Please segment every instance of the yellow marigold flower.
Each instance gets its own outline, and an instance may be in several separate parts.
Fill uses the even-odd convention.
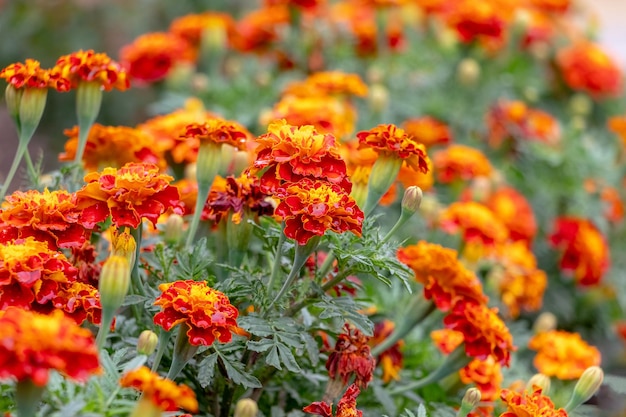
[[[71,54],[60,57],[52,71],[52,74],[60,74],[60,76],[69,80],[72,88],[76,88],[81,81],[101,83],[103,89],[108,91],[114,88],[123,91],[129,87],[129,83],[126,72],[120,65],[104,53],[96,53],[92,50],[85,51],[80,50]]]
[[[140,130],[124,126],[105,126],[96,123],[90,130],[83,158],[85,170],[89,172],[97,171],[109,167],[119,168],[128,162],[141,162],[158,165],[160,169],[166,168],[166,162],[161,153],[154,149],[153,138],[148,134]],[[76,155],[79,138],[79,128],[76,126],[71,129],[67,129],[63,132],[69,139],[65,144],[65,152],[59,155],[59,161],[73,161]]]
[[[497,218],[491,210],[485,206],[479,203],[470,201],[466,202],[456,202],[452,204],[440,214],[439,223],[443,230],[449,233],[461,232],[463,240],[468,243],[475,243],[488,246],[504,243],[509,238],[509,232],[502,222]]]
[[[9,307],[0,318],[0,379],[15,378],[19,381],[29,379],[37,386],[44,386],[47,382],[50,370],[55,370],[72,379],[79,381],[86,381],[90,375],[100,373],[98,353],[93,336],[89,330],[79,327],[74,321],[65,317],[61,311],[52,311],[48,316],[14,307]]]
[[[575,379],[579,378],[586,369],[591,366],[599,366],[601,362],[601,356],[599,350],[595,347],[590,345],[581,338],[580,334],[556,330],[546,332],[542,332],[534,336],[529,342],[528,348],[537,351],[533,363],[539,372],[548,376],[554,376],[560,379],[565,380]]]
[[[143,393],[143,397],[148,399],[163,412],[166,411],[177,411],[182,408],[193,413],[198,413],[198,403],[194,391],[186,385],[177,385],[174,381],[161,377],[144,366],[142,366],[123,375],[119,382],[122,387],[131,387]]]
[[[197,14],[190,14],[174,19],[170,25],[169,32],[178,37],[186,40],[190,45],[199,46],[206,30],[214,30],[222,32],[225,36],[232,35],[235,28],[235,23],[231,15],[224,13],[208,12]]]
[[[69,88],[69,81],[58,74],[53,74],[48,70],[40,68],[40,62],[32,59],[26,59],[24,63],[15,63],[8,66],[0,71],[0,78],[4,78],[8,84],[12,86],[16,89],[29,88],[46,88],[51,87],[61,91],[67,91]]]
[[[291,95],[300,97],[323,96],[335,95],[346,96],[353,95],[363,97],[367,95],[368,90],[367,86],[357,74],[346,73],[339,71],[326,71],[314,73],[305,80],[293,83],[288,86],[283,93],[285,95]]]
[[[479,150],[463,145],[454,144],[436,153],[433,158],[434,168],[436,175],[438,181],[445,184],[460,180],[465,181],[481,176],[490,176],[493,170],[492,166],[487,157]]]
[[[424,117],[414,118],[404,121],[403,127],[407,133],[415,138],[417,142],[422,143],[427,148],[436,145],[444,145],[453,141],[452,134],[449,127],[444,123],[432,117],[426,116]]]
[[[457,251],[424,241],[420,241],[416,244],[399,249],[397,253],[398,259],[410,267],[414,272],[416,280],[424,285],[424,296],[428,299],[432,299],[439,309],[446,311],[460,299],[468,299],[483,303],[487,300],[483,293],[481,281],[470,271],[465,268],[458,259]]]
[[[82,221],[92,227],[97,223],[106,220],[110,215],[116,227],[125,226],[136,228],[144,217],[155,225],[160,215],[171,209],[178,213],[182,212],[177,188],[168,184],[174,179],[167,175],[161,174],[159,168],[155,165],[140,163],[128,163],[119,169],[111,168],[105,168],[101,173],[95,172],[85,175],[86,185],[77,192],[77,205],[82,211]]]
[[[424,173],[428,172],[428,165],[426,151],[424,145],[418,142],[414,137],[407,134],[404,130],[399,128],[394,125],[389,124],[387,125],[380,125],[367,131],[356,133],[360,143],[360,147],[370,147],[377,151],[379,154],[392,155],[405,161],[407,165],[416,171],[420,171]]]
[[[500,415],[500,417],[568,417],[568,413],[562,408],[556,409],[553,402],[548,396],[542,395],[542,389],[536,386],[536,389],[531,393],[525,391],[520,393],[512,390],[506,389],[502,390],[500,396],[507,406],[507,411]]]
[[[537,268],[537,263],[534,255],[525,242],[519,241],[508,243],[496,249],[495,260],[503,267],[492,274],[496,281],[496,285],[503,303],[507,306],[509,314],[513,317],[519,316],[521,310],[528,311],[536,311],[541,308],[544,294],[547,284],[547,277],[545,272]]]
[[[482,401],[493,401],[497,399],[503,379],[501,368],[500,364],[496,362],[492,356],[490,356],[483,360],[475,359],[458,372],[461,380],[464,384],[469,384],[474,383],[480,391]]]
[[[190,345],[212,345],[216,338],[222,343],[228,343],[232,338],[232,333],[240,333],[241,329],[237,325],[238,310],[230,302],[226,295],[209,287],[206,282],[188,280],[162,284],[158,287],[162,294],[156,299],[154,304],[164,309],[155,315],[154,322],[168,331],[178,324],[185,323],[188,327],[187,333]]]

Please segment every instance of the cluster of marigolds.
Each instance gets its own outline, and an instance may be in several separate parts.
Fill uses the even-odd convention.
[[[481,150],[454,142],[452,127],[427,114],[353,133],[357,117],[356,99],[371,96],[374,90],[359,75],[325,69],[322,35],[312,29],[306,65],[312,75],[286,86],[273,108],[259,116],[265,132],[256,136],[241,124],[204,109],[199,99],[190,98],[184,108],[147,120],[135,127],[95,124],[103,91],[159,82],[181,66],[193,66],[206,49],[258,54],[286,71],[297,65],[282,44],[287,28],[307,30],[322,22],[337,39],[351,39],[356,55],[370,58],[382,53],[398,54],[410,46],[405,31],[434,23],[440,32],[463,44],[477,45],[493,56],[521,29],[521,46],[546,59],[553,38],[567,32],[571,41],[556,51],[551,65],[560,85],[596,101],[621,94],[621,71],[602,49],[576,32],[566,17],[572,6],[568,0],[501,0],[327,1],[265,0],[262,7],[236,20],[226,14],[209,12],[176,18],[168,32],[145,34],[121,50],[119,63],[102,53],[79,51],[59,58],[53,69],[44,69],[33,59],[7,66],[0,73],[7,83],[6,103],[18,129],[20,143],[13,166],[1,189],[0,230],[0,379],[16,382],[17,416],[29,416],[38,400],[19,403],[30,393],[43,391],[52,369],[73,380],[84,381],[103,372],[98,359],[128,293],[147,295],[139,271],[150,236],[191,249],[199,231],[219,230],[229,248],[228,259],[234,267],[248,248],[252,224],[267,216],[283,224],[283,237],[295,243],[298,262],[271,304],[281,300],[304,266],[314,268],[313,255],[326,232],[362,234],[364,218],[402,199],[399,228],[418,211],[430,229],[461,237],[462,246],[456,250],[423,240],[398,248],[397,259],[412,270],[423,296],[415,295],[401,326],[386,320],[378,322],[371,338],[347,323],[333,344],[322,334],[329,380],[323,400],[302,408],[307,413],[325,416],[361,416],[355,400],[373,379],[378,366],[385,384],[402,380],[404,338],[431,314],[441,313],[444,328],[431,332],[432,341],[446,357],[440,369],[400,389],[416,389],[452,374],[479,389],[466,392],[457,415],[489,416],[502,409],[501,417],[563,417],[595,393],[602,381],[600,350],[586,343],[578,333],[556,330],[556,323],[540,325],[526,347],[536,352],[533,364],[538,373],[531,381],[503,387],[502,367],[508,367],[517,348],[505,321],[540,310],[549,278],[539,267],[532,249],[539,228],[529,201],[509,184]],[[161,415],[163,411],[199,412],[195,391],[172,381],[201,347],[251,336],[237,324],[240,314],[253,314],[255,309],[232,305],[227,295],[210,287],[206,281],[186,280],[160,283],[154,305],[161,309],[152,320],[167,335],[174,327],[179,331],[168,379],[157,374],[167,337],[161,338],[151,370],[142,366],[123,375],[119,385],[143,391],[133,416]],[[59,159],[85,171],[81,188],[7,192],[21,160],[33,171],[27,147],[44,111],[48,89],[64,92],[76,89],[78,125],[64,132],[68,139]],[[545,236],[559,256],[561,270],[582,290],[599,284],[610,267],[608,241],[590,218],[562,214]],[[501,99],[485,114],[486,146],[515,155],[519,146],[528,141],[559,148],[561,123],[547,112],[514,99]],[[605,204],[608,222],[622,221],[623,207],[617,189],[591,181],[583,185]],[[550,377],[579,381],[568,404],[558,409],[548,395]],[[325,289],[353,293],[359,282],[336,280],[331,270]],[[486,281],[504,309],[491,308],[477,269],[489,265]],[[139,336],[140,351],[150,356],[156,350],[156,335],[148,330]],[[456,201],[445,206],[436,201],[436,187],[458,190]],[[241,399],[234,416],[256,415],[255,401]],[[614,117],[609,128],[626,141],[626,118]],[[472,65],[465,61],[465,77],[472,77]],[[268,274],[270,292],[278,277]],[[97,253],[108,245],[109,256]]]

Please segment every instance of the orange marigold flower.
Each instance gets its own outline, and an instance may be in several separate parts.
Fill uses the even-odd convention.
[[[559,51],[556,60],[559,69],[566,84],[573,89],[586,92],[597,98],[605,96],[614,96],[619,94],[622,89],[622,73],[619,67],[611,57],[596,44],[585,41],[581,41],[565,48]]]
[[[323,72],[317,72],[311,75],[305,80],[293,83],[288,86],[283,93],[285,95],[291,95],[300,97],[323,96],[335,95],[346,96],[353,95],[362,97],[367,96],[368,88],[359,75],[351,73],[346,73],[339,71],[325,71]]]
[[[38,240],[47,242],[50,249],[81,247],[90,237],[91,231],[82,224],[81,213],[76,204],[76,195],[63,190],[50,191],[46,189],[42,192],[31,190],[25,192],[17,191],[7,197],[2,204],[0,212],[0,240],[5,242],[19,238],[34,237]]]
[[[148,134],[140,130],[124,126],[105,126],[97,123],[90,129],[83,157],[85,171],[91,172],[100,170],[106,167],[113,167],[118,168],[129,162],[140,162],[158,165],[160,169],[164,169],[167,165],[165,160],[161,154],[155,151],[153,138]],[[69,139],[65,144],[65,152],[59,155],[59,161],[74,161],[78,144],[79,127],[75,126],[71,129],[67,129],[63,132]]]
[[[127,70],[129,75],[132,79],[147,83],[155,82],[163,79],[167,76],[177,63],[184,62],[194,62],[196,58],[196,54],[192,47],[182,38],[166,32],[155,32],[144,34],[135,39],[132,43],[123,47],[120,52],[120,60],[122,64]]]
[[[0,317],[0,379],[15,378],[19,381],[28,379],[38,386],[46,386],[49,370],[55,370],[74,380],[85,381],[92,375],[100,372],[98,357],[98,352],[93,336],[89,330],[80,327],[73,321],[67,318],[59,311],[53,311],[48,316],[14,307],[9,307]]]
[[[48,70],[40,68],[40,62],[32,59],[26,59],[24,63],[15,63],[8,66],[0,71],[0,78],[4,78],[8,84],[13,86],[15,89],[28,88],[46,88],[51,87],[61,91],[66,91],[70,89],[69,81],[58,74],[53,74]]]
[[[493,401],[497,399],[503,379],[500,364],[496,362],[492,356],[490,356],[483,360],[475,359],[469,364],[459,371],[461,382],[468,384],[474,383],[481,393],[481,401]]]
[[[439,221],[440,225],[445,232],[452,233],[461,232],[464,241],[470,243],[477,243],[488,246],[503,243],[508,239],[509,233],[506,227],[494,214],[488,207],[476,202],[469,201],[467,202],[456,202],[452,204],[441,213]]]
[[[461,264],[457,256],[457,251],[424,241],[417,242],[417,244],[398,249],[397,256],[399,260],[409,266],[414,272],[416,280],[424,285],[424,297],[432,300],[439,309],[446,311],[460,299],[470,299],[483,304],[487,299],[483,293],[481,281],[470,271]]]
[[[274,190],[284,182],[296,182],[303,178],[323,179],[334,184],[338,184],[349,193],[352,184],[347,180],[346,165],[341,158],[333,135],[320,133],[311,125],[297,127],[289,124],[284,120],[278,120],[268,125],[268,133],[257,137],[256,159],[250,172],[254,174],[264,171],[261,177],[261,186],[264,191]]]
[[[424,145],[418,142],[414,137],[407,134],[404,130],[388,123],[387,125],[380,125],[368,131],[364,131],[357,133],[357,137],[360,143],[360,147],[370,147],[376,150],[380,154],[389,154],[394,155],[406,161],[406,164],[416,171],[420,171],[425,174],[428,170],[428,164],[426,151]]]
[[[591,221],[581,218],[564,216],[556,219],[554,231],[549,237],[550,243],[563,251],[560,263],[560,267],[563,271],[572,272],[577,283],[584,286],[595,285],[600,282],[610,265],[610,252],[606,239]]]
[[[438,349],[445,354],[450,354],[459,346],[463,343],[464,339],[463,333],[453,330],[443,328],[445,329],[441,329],[435,330],[430,333],[431,338]]]
[[[483,360],[491,355],[500,364],[508,366],[511,352],[515,350],[512,338],[508,328],[498,315],[498,310],[494,308],[489,308],[484,304],[469,300],[459,300],[444,319],[444,323],[447,328],[463,333],[466,354],[471,357]]]
[[[354,384],[359,388],[366,388],[369,383],[373,378],[373,374],[375,366],[375,359],[372,357],[368,343],[370,337],[366,336],[358,330],[346,324],[344,327],[345,331],[338,336],[334,349],[330,354],[326,363],[326,368],[331,379],[339,379],[346,385],[354,375]]]
[[[580,334],[556,330],[542,332],[534,336],[529,342],[528,347],[533,350],[538,351],[533,362],[536,369],[541,373],[548,376],[554,376],[563,380],[578,379],[586,369],[591,366],[599,366],[601,362],[601,356],[599,350],[595,347],[590,345],[581,338]]]
[[[572,3],[572,0],[530,0],[530,6],[543,12],[554,13],[563,13],[567,11],[570,7]]]
[[[132,387],[142,392],[144,397],[147,397],[156,406],[163,411],[177,411],[181,408],[194,413],[198,413],[198,404],[194,391],[186,385],[177,385],[174,381],[161,377],[144,366],[142,366],[123,375],[119,382],[122,387]]]
[[[80,282],[62,283],[51,302],[54,308],[61,310],[78,324],[82,324],[86,320],[97,325],[101,324],[102,309],[98,288],[88,283]]]
[[[502,1],[485,1],[477,2],[470,0],[461,0],[449,3],[451,7],[447,12],[445,16],[447,24],[451,27],[455,29],[461,41],[467,43],[477,40],[481,40],[494,41],[498,43],[503,39],[508,15],[511,11],[504,7],[506,2]]]
[[[508,408],[506,412],[503,413],[498,417],[568,417],[568,413],[562,408],[556,409],[553,402],[548,396],[542,395],[542,389],[536,386],[532,394],[526,391],[518,392],[506,388],[501,391],[500,397],[506,404]]]
[[[541,308],[544,294],[547,284],[547,276],[545,272],[537,268],[536,258],[526,243],[519,241],[498,247],[495,257],[501,268],[493,271],[490,278],[495,278],[497,288],[503,303],[508,309],[509,314],[514,318],[519,316],[521,310],[528,311],[536,311]]]
[[[88,82],[96,82],[100,84],[104,90],[109,91],[114,88],[123,91],[129,88],[129,82],[125,70],[116,62],[104,53],[96,53],[92,50],[85,51],[80,50],[71,54],[60,57],[52,71],[53,74],[58,73],[61,77],[69,80],[72,88],[76,88],[79,82],[83,81]]]
[[[623,146],[626,146],[626,115],[622,115],[620,116],[615,116],[610,118],[607,123],[608,128],[620,138]]]
[[[274,206],[269,195],[261,191],[259,179],[244,173],[238,177],[230,176],[224,179],[224,185],[221,184],[222,178],[218,176],[214,181],[202,214],[201,220],[211,220],[219,224],[222,218],[226,218],[236,224],[240,223],[245,212],[254,213],[259,216],[266,215],[272,216],[274,210]]]
[[[453,141],[452,134],[448,125],[430,116],[409,119],[403,122],[403,127],[407,134],[415,138],[416,141],[423,144],[427,148],[436,145],[448,144]]]
[[[187,126],[182,135],[186,140],[185,145],[192,149],[198,149],[201,143],[209,143],[226,144],[241,150],[246,149],[246,141],[251,135],[249,131],[239,123],[218,118],[214,118],[202,123],[193,123]]]
[[[277,189],[275,195],[282,200],[275,210],[275,214],[282,217],[285,222],[284,232],[286,236],[295,240],[301,245],[305,245],[312,236],[323,236],[327,229],[339,233],[349,231],[361,237],[362,223],[365,215],[345,190],[338,185],[322,180],[312,180],[306,177],[295,183],[289,183]]]
[[[77,271],[67,260],[63,254],[49,249],[47,243],[36,241],[32,236],[25,239],[20,239],[0,245],[0,310],[5,309],[10,306],[15,306],[25,309],[46,304],[58,294],[60,284],[75,280]]]
[[[362,411],[356,409],[356,399],[361,392],[356,384],[353,384],[349,386],[337,405],[336,413],[332,414],[332,406],[325,402],[315,402],[303,408],[303,411],[308,414],[318,415],[324,417],[362,417],[363,415]]]
[[[393,380],[400,380],[400,376],[399,374],[403,367],[403,355],[401,351],[404,345],[404,340],[399,340],[395,344],[379,354],[376,360],[376,364],[381,366],[383,372],[382,379],[385,384]],[[370,347],[374,347],[381,343],[392,334],[396,324],[389,320],[383,320],[383,321],[376,323],[374,327],[374,334],[369,343]]]
[[[484,203],[506,227],[509,231],[509,238],[514,241],[522,240],[530,244],[537,232],[537,223],[531,206],[524,196],[512,187],[501,187],[491,194]]]
[[[155,315],[154,322],[168,331],[178,324],[185,323],[188,327],[187,333],[190,345],[212,345],[216,339],[223,343],[228,343],[232,338],[232,333],[239,333],[240,329],[237,325],[238,310],[230,302],[226,295],[209,287],[205,281],[200,282],[191,280],[160,284],[158,289],[163,293],[156,299],[154,304],[164,309]]]
[[[186,40],[190,45],[199,46],[205,33],[213,30],[222,32],[225,37],[232,36],[235,26],[235,22],[230,14],[214,12],[205,12],[198,14],[190,14],[174,19],[170,25],[169,32],[178,37]]]
[[[479,176],[490,176],[493,170],[492,166],[487,157],[479,150],[463,145],[458,145],[454,144],[434,154],[433,160],[434,168],[436,175],[438,181],[445,184],[455,181],[466,181]]]
[[[560,140],[561,134],[561,129],[558,120],[548,113],[539,109],[529,108],[526,104],[520,101],[499,100],[490,110],[486,116],[486,123],[489,128],[488,141],[491,147],[499,148],[505,140],[512,140],[513,151],[516,151],[516,140],[531,140],[543,142],[547,144],[556,144]]]
[[[105,220],[110,216],[117,227],[126,226],[136,228],[144,217],[156,226],[157,218],[171,208],[180,215],[182,211],[180,205],[178,189],[168,184],[174,179],[167,175],[161,174],[159,169],[156,165],[141,163],[129,163],[118,169],[107,167],[100,173],[95,172],[85,175],[86,185],[77,192],[77,205],[82,211],[82,220],[87,226],[92,227],[97,223]]]
[[[286,25],[290,20],[288,7],[283,6],[266,7],[258,9],[248,13],[236,23],[235,33],[232,40],[233,47],[242,52],[249,52],[254,51],[261,52],[268,49],[270,45],[279,39],[279,29],[282,25]]]

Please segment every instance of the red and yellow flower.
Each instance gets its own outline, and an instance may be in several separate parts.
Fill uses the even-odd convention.
[[[125,70],[116,62],[104,53],[96,53],[92,50],[84,51],[80,50],[71,54],[60,57],[52,71],[53,75],[58,74],[63,78],[68,79],[71,84],[71,88],[76,88],[80,82],[94,82],[100,84],[104,90],[109,91],[114,88],[123,91],[129,88],[129,81]]]
[[[451,3],[449,8],[444,15],[447,24],[456,31],[460,40],[465,43],[469,43],[475,41],[485,41],[498,46],[504,39],[507,21],[510,19],[512,12],[511,2],[491,0],[477,3],[470,0],[460,0]]]
[[[617,64],[599,45],[585,41],[580,41],[569,46],[559,51],[556,60],[557,65],[566,84],[574,90],[581,91],[588,93],[592,96],[598,98],[608,96],[614,96],[620,93],[622,89],[622,72]]]
[[[442,229],[449,233],[462,233],[462,237],[465,242],[482,245],[489,247],[495,245],[503,243],[508,239],[509,233],[506,227],[495,215],[490,209],[479,203],[471,201],[465,202],[455,202],[445,209],[440,215],[439,223]]]
[[[577,283],[584,286],[595,285],[600,282],[610,265],[610,252],[606,239],[591,221],[582,218],[565,216],[556,219],[554,231],[549,237],[549,241],[563,252],[560,263],[560,267],[563,271],[572,273]]]
[[[497,308],[489,308],[484,304],[471,300],[458,300],[443,321],[447,328],[461,332],[464,336],[465,352],[469,357],[484,360],[491,355],[498,364],[508,366],[511,352],[515,350],[511,334],[505,323],[499,318]]]
[[[177,63],[185,63],[194,62],[196,58],[194,49],[183,39],[170,33],[162,32],[155,32],[141,35],[130,44],[123,47],[120,52],[120,60],[132,79],[147,83],[151,83],[164,79],[170,73]]]
[[[436,145],[446,145],[453,141],[452,134],[448,125],[430,116],[423,116],[425,117],[413,118],[404,121],[403,127],[407,134],[415,138],[416,141],[423,144],[427,148]]]
[[[279,39],[279,28],[289,23],[289,12],[288,8],[284,6],[265,7],[250,12],[244,16],[235,24],[235,32],[232,41],[232,46],[237,50],[243,52],[263,52],[270,48],[268,47]]]
[[[537,232],[537,224],[533,210],[527,199],[523,195],[513,188],[504,186],[498,189],[489,195],[485,204],[504,225],[509,230],[509,238],[514,241],[523,241],[530,245]]]
[[[241,329],[237,325],[238,310],[230,302],[226,295],[209,287],[205,281],[198,281],[188,280],[162,284],[158,287],[162,293],[155,301],[155,305],[160,306],[163,310],[155,315],[154,322],[168,331],[178,324],[184,324],[188,326],[187,334],[190,345],[212,345],[216,339],[222,343],[228,343],[232,338],[232,333],[241,333]]]
[[[18,308],[10,307],[0,315],[0,379],[15,378],[19,381],[30,380],[36,385],[43,386],[47,383],[49,371],[54,370],[74,380],[85,381],[92,375],[100,372],[98,357],[98,352],[93,336],[89,330],[80,327],[73,321],[66,317],[59,311],[53,311],[48,316]]]
[[[595,347],[590,345],[577,333],[572,333],[564,331],[552,330],[553,331],[542,332],[534,336],[529,342],[528,347],[533,350],[538,351],[533,361],[534,366],[542,374],[564,380],[570,380],[579,378],[586,369],[591,366],[599,366],[601,362],[601,356],[599,350]]]
[[[336,413],[333,414],[331,405],[325,402],[315,402],[303,408],[303,411],[308,414],[318,415],[324,417],[362,417],[363,415],[362,411],[356,409],[356,399],[361,392],[356,384],[352,384],[348,388],[338,403]]]
[[[445,328],[435,330],[430,333],[430,337],[437,348],[443,353],[447,355],[451,353],[459,346],[463,343],[464,339],[463,333],[455,330]]]
[[[366,388],[370,381],[372,380],[375,367],[375,360],[371,354],[368,343],[370,339],[358,330],[345,324],[345,332],[338,336],[334,349],[329,355],[326,365],[330,378],[339,380],[345,385],[354,377],[354,384],[360,388]]]
[[[161,174],[159,169],[156,165],[141,163],[128,163],[119,169],[111,168],[106,168],[100,173],[96,172],[85,175],[86,185],[77,192],[77,205],[82,211],[82,220],[88,227],[94,227],[96,223],[104,221],[110,216],[117,227],[125,226],[137,228],[142,219],[148,219],[154,226],[161,215],[171,208],[175,212],[182,213],[179,200],[179,194],[177,188],[170,185],[173,178],[167,175]]]
[[[66,91],[70,89],[70,84],[69,80],[60,76],[60,74],[53,74],[49,70],[40,68],[40,62],[32,59],[26,59],[24,63],[15,63],[8,66],[0,71],[0,77],[6,80],[9,85],[16,89],[29,88],[39,88],[41,89],[51,87],[59,91]]]
[[[194,413],[198,413],[198,403],[194,391],[186,385],[177,385],[174,381],[161,377],[144,366],[142,366],[123,375],[119,382],[122,387],[131,387],[143,393],[142,401],[146,399],[163,412],[166,411],[177,411],[181,408]]]
[[[459,371],[461,382],[468,384],[474,383],[481,393],[481,401],[487,402],[497,400],[503,378],[500,364],[496,362],[492,356],[490,356],[483,360],[475,359],[469,364]]]
[[[63,311],[67,317],[69,317],[78,324],[82,324],[86,320],[96,325],[101,324],[102,310],[98,288],[88,283],[76,281],[74,282],[62,283],[52,299],[52,304],[55,308]]]
[[[129,162],[139,162],[157,165],[161,169],[166,168],[166,162],[162,155],[154,147],[153,138],[148,134],[140,130],[124,126],[105,126],[97,123],[90,129],[83,157],[84,169],[89,172],[97,171],[109,167],[118,168]],[[73,161],[76,155],[79,139],[79,128],[76,126],[71,129],[67,129],[63,132],[69,139],[65,144],[65,152],[59,155],[59,161]]]
[[[532,394],[526,391],[522,392],[517,392],[506,388],[501,391],[500,397],[507,406],[507,410],[499,416],[502,417],[532,417],[536,416],[547,417],[568,417],[568,413],[562,408],[556,409],[554,404],[548,396],[542,394],[542,389],[538,387],[534,387]]]
[[[513,140],[513,150],[515,150],[515,140],[530,140],[539,141],[548,144],[555,144],[559,142],[561,135],[561,129],[558,120],[548,113],[542,110],[528,107],[524,102],[515,100],[511,101],[507,100],[499,100],[490,110],[486,116],[486,123],[489,128],[488,141],[491,147],[499,148],[505,140]]]
[[[281,201],[275,210],[275,214],[283,219],[285,223],[284,232],[286,236],[295,240],[300,245],[305,245],[312,236],[323,236],[327,229],[337,233],[351,232],[361,237],[362,223],[365,215],[345,190],[338,185],[322,180],[312,180],[308,178],[304,178],[295,183],[288,183],[278,188],[275,194]]]
[[[198,150],[202,144],[207,144],[228,145],[240,150],[246,149],[248,139],[252,137],[251,133],[239,123],[219,118],[212,118],[202,123],[192,123],[186,127],[181,136],[185,140],[178,145],[178,151],[188,153],[197,154]]]
[[[174,19],[170,25],[169,32],[177,37],[185,40],[189,44],[198,47],[201,43],[205,34],[212,31],[219,33],[219,36],[223,36],[223,41],[227,41],[229,36],[231,36],[235,28],[235,22],[229,14],[213,12],[205,12],[197,14],[190,14]]]
[[[76,195],[63,190],[51,191],[46,189],[42,192],[31,190],[25,192],[17,191],[5,198],[0,213],[0,241],[7,242],[14,239],[25,238],[31,236],[41,241],[47,242],[50,249],[65,248],[74,248],[81,247],[90,237],[91,231],[82,224],[81,213],[76,204]]]
[[[364,131],[357,133],[361,148],[371,147],[380,154],[392,155],[405,161],[407,165],[416,171],[420,171],[425,174],[428,170],[428,164],[425,146],[417,141],[413,136],[411,136],[402,129],[390,124],[385,125],[380,125],[368,131]]]
[[[363,97],[367,95],[368,87],[357,74],[350,73],[346,73],[339,71],[326,71],[322,72],[316,72],[304,80],[290,84],[282,94],[300,97],[309,97],[316,96],[320,97],[335,96],[340,96],[344,97],[353,95]]]
[[[434,169],[437,180],[441,183],[447,184],[456,181],[466,181],[481,176],[487,177],[491,175],[493,168],[487,157],[479,150],[463,145],[453,144],[443,150],[436,152],[433,158]]]

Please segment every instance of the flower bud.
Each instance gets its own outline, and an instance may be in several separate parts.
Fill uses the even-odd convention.
[[[475,59],[469,58],[464,58],[459,64],[457,68],[457,79],[459,83],[465,86],[471,86],[475,85],[479,78],[481,73],[481,69],[478,63]]]
[[[127,260],[124,256],[111,255],[105,262],[102,269],[99,281],[99,285],[100,299],[103,310],[115,311],[121,306],[129,289],[130,283],[130,268]]]
[[[184,220],[183,217],[177,214],[171,214],[167,219],[165,223],[164,232],[164,239],[166,243],[171,244],[176,244],[182,239],[183,233]]]
[[[570,99],[569,104],[569,108],[572,114],[575,115],[585,116],[590,114],[592,110],[592,101],[586,95],[582,94],[576,94]]]
[[[138,339],[137,346],[137,353],[143,355],[150,356],[156,349],[158,342],[158,338],[157,334],[150,330],[144,330],[140,335]]]
[[[41,120],[46,104],[48,90],[40,88],[25,88],[21,96],[19,103],[19,133],[20,141],[29,141],[33,135]]]
[[[420,187],[416,186],[410,186],[405,190],[401,205],[403,211],[411,212],[409,213],[413,214],[418,211],[422,201],[423,193]]]
[[[256,402],[250,398],[243,398],[238,401],[235,408],[234,417],[256,417],[258,413],[258,406]]]
[[[18,128],[20,126],[19,119],[19,111],[20,103],[24,90],[25,89],[16,89],[12,84],[8,84],[5,91],[5,101],[10,115],[14,122]]]
[[[534,392],[536,387],[541,388],[543,395],[548,395],[550,390],[551,382],[550,377],[540,373],[539,373],[532,376],[528,381],[526,385],[526,391]]]
[[[548,312],[543,312],[538,316],[533,325],[533,330],[535,334],[550,331],[556,329],[557,324],[557,320],[556,316],[552,313]]]
[[[457,413],[457,417],[466,417],[480,401],[482,396],[480,391],[476,388],[469,388],[466,392],[462,400],[461,407]]]
[[[388,106],[389,100],[389,93],[388,89],[384,86],[380,84],[373,84],[370,88],[368,99],[369,105],[371,110],[376,113],[380,113]]]
[[[120,232],[118,228],[112,233],[111,244],[111,255],[124,257],[127,261],[129,268],[132,269],[136,259],[136,242],[134,238],[129,232],[128,228],[124,228],[124,231]]]
[[[591,398],[599,389],[603,382],[604,374],[602,369],[597,366],[592,366],[585,370],[576,384],[571,397],[568,403],[565,407],[566,411],[570,412]]]

